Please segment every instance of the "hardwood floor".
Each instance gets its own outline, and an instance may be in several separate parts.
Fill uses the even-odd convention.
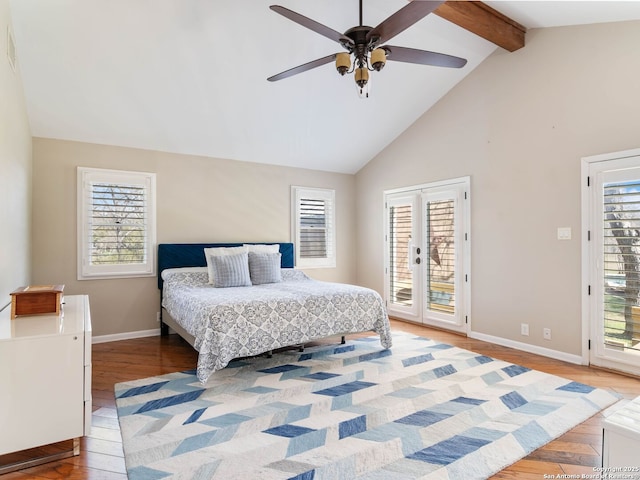
[[[113,480],[126,479],[126,475],[113,389],[115,383],[194,368],[196,361],[196,352],[175,334],[167,337],[152,337],[93,345],[93,424],[90,436],[81,439],[81,455],[0,476],[1,480],[48,479],[71,479]],[[593,474],[592,467],[601,465],[602,414],[598,414],[491,478],[496,479],[541,480],[545,475],[570,475]],[[408,323],[392,320],[393,330],[406,331],[524,366],[613,391],[628,399],[640,396],[640,379],[567,363],[519,351]],[[5,456],[0,458],[0,466],[17,457]],[[46,398],[42,406],[46,409]]]

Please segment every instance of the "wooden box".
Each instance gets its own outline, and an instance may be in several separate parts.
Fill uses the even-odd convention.
[[[33,285],[18,288],[11,293],[11,318],[21,315],[52,314],[60,314],[60,310],[63,296],[64,285]]]

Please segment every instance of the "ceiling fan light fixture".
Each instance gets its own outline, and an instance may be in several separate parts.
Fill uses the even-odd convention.
[[[361,88],[363,88],[367,83],[369,79],[369,72],[367,68],[365,67],[360,67],[356,69],[355,70],[354,75],[354,79],[357,85]]]
[[[371,52],[370,59],[370,63],[373,70],[378,71],[382,70],[386,63],[386,51],[382,48],[376,48]]]
[[[359,0],[359,24],[342,33],[332,29],[314,20],[279,5],[270,5],[272,10],[294,22],[340,44],[347,52],[334,53],[326,56],[284,71],[267,79],[269,81],[277,81],[334,62],[337,72],[342,75],[354,73],[354,78],[360,98],[368,98],[370,88],[369,71],[382,71],[388,58],[396,62],[401,62],[453,68],[462,68],[466,63],[465,59],[449,55],[411,48],[387,45],[388,41],[437,9],[445,1],[411,1],[406,5],[373,28],[363,24],[363,0]]]
[[[351,58],[349,53],[336,53],[336,69],[340,75],[345,75],[349,70],[351,66]]]

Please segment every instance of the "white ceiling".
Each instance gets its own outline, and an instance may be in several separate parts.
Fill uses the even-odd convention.
[[[352,76],[340,77],[331,64],[271,84],[266,78],[289,68],[342,50],[337,44],[282,17],[268,8],[273,0],[10,0],[13,26],[32,134],[37,136],[349,173],[355,173],[495,50],[496,46],[432,14],[391,40],[391,44],[441,52],[469,59],[465,67],[458,70],[390,62],[381,73],[372,72],[370,99],[359,99]],[[640,1],[615,2],[595,1],[487,1],[489,5],[529,28],[640,19]],[[277,0],[280,4],[341,32],[358,24],[358,0]],[[407,0],[364,0],[364,23],[373,27],[406,4]]]

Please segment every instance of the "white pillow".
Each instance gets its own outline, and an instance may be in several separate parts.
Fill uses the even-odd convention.
[[[204,251],[205,257],[207,264],[207,268],[209,280],[208,283],[215,286],[215,274],[214,269],[212,263],[210,259],[211,256],[232,255],[242,253],[248,253],[248,249],[244,246],[240,246],[238,247],[219,247],[205,248]]]
[[[247,248],[248,252],[255,253],[279,253],[279,248],[280,248],[279,244],[244,244],[243,246]]]

